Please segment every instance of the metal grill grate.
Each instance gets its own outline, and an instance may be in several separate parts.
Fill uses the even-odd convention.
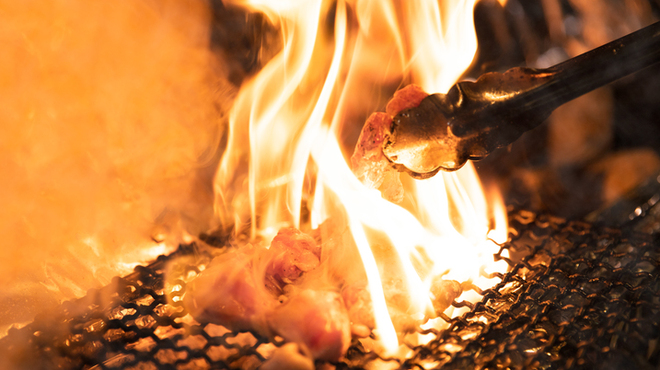
[[[511,239],[494,258],[505,258],[511,268],[495,288],[482,292],[482,301],[470,307],[471,311],[456,319],[443,318],[450,323],[444,331],[427,330],[436,337],[425,346],[412,346],[409,359],[383,359],[354,341],[343,362],[332,365],[338,369],[360,369],[381,366],[405,369],[452,368],[601,368],[605,369],[634,368],[644,369],[657,368],[660,362],[658,341],[660,337],[660,253],[657,239],[649,235],[627,234],[620,230],[596,228],[584,222],[566,222],[561,219],[520,211],[510,215]],[[137,267],[132,275],[115,279],[110,285],[79,300],[63,304],[58,311],[40,315],[32,324],[20,329],[13,329],[0,342],[0,358],[27,369],[238,369],[256,369],[281,343],[272,343],[257,334],[231,332],[220,326],[194,322],[177,300],[185,290],[185,285],[212,257],[212,253],[192,246],[182,246],[177,252],[146,267]],[[503,250],[508,250],[509,258],[502,257]]]

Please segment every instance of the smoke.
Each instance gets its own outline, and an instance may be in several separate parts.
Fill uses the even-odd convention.
[[[13,322],[30,320],[36,311],[85,293],[88,288],[100,286],[135,263],[172,249],[185,234],[203,231],[211,220],[213,199],[211,181],[221,129],[221,100],[227,97],[229,88],[208,48],[209,14],[205,0],[78,1],[72,0],[24,1],[0,0],[0,153],[0,244],[0,285],[0,330]],[[166,242],[158,245],[151,239],[165,237]]]

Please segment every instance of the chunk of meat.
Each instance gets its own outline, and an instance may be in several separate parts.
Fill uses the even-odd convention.
[[[208,268],[186,286],[186,293],[183,299],[184,305],[189,312],[196,320],[215,323],[234,331],[239,331],[253,329],[263,333],[266,332],[266,314],[273,309],[278,302],[275,297],[264,288],[263,280],[254,273],[254,257],[255,250],[249,245],[238,251],[232,251],[215,258]]]
[[[303,273],[310,271],[319,266],[321,253],[321,248],[311,236],[301,232],[295,228],[282,228],[274,238],[268,251],[268,263],[266,271],[266,278],[269,288],[281,291],[284,285],[293,283],[301,277]]]
[[[370,294],[365,285],[366,284],[354,283],[345,286],[342,290],[341,294],[347,308],[349,317],[351,324],[351,332],[354,336],[362,338],[368,337],[375,326],[373,307]]]
[[[273,331],[288,341],[295,342],[306,347],[315,359],[334,361],[340,359],[349,347],[351,338],[349,317],[344,302],[338,293],[331,291],[318,291],[306,289],[295,294],[285,303],[271,312],[269,316],[268,323]]]
[[[294,228],[283,228],[273,240],[269,249],[253,247],[248,245],[216,257],[208,267],[187,285],[183,302],[189,313],[198,321],[217,323],[233,331],[254,330],[265,335],[277,334],[289,341],[298,344],[314,359],[337,360],[344,354],[350,344],[351,334],[347,309],[340,295],[332,290],[324,290],[328,283],[312,279],[304,285],[308,287],[303,289],[299,283],[302,275],[315,269],[320,265],[321,247],[312,237]],[[269,287],[269,283],[275,285],[276,289]],[[284,304],[278,299],[285,299]]]
[[[392,99],[388,103],[386,107],[386,112],[393,117],[405,109],[417,107],[428,94],[418,85],[410,84],[399,90],[394,94]]]
[[[376,112],[371,115],[367,120],[361,132],[353,154],[351,158],[352,167],[353,171],[360,181],[370,188],[378,189],[383,182],[384,177],[387,172],[397,172],[392,167],[382,151],[382,147],[390,132],[392,117],[386,113]]]
[[[297,344],[293,343],[289,343],[277,348],[274,352],[271,358],[270,358],[259,367],[260,370],[280,370],[284,369],[291,370],[314,370],[314,360],[301,350]]]
[[[403,201],[404,195],[404,191],[403,186],[401,182],[399,172],[390,166],[388,171],[383,173],[383,179],[382,184],[379,188],[384,199],[386,199],[394,203],[399,203]]]
[[[313,365],[313,360],[338,361],[347,351],[352,336],[360,338],[368,337],[375,326],[372,302],[363,274],[351,274],[352,264],[327,264],[332,259],[325,255],[321,267],[321,232],[317,231],[317,239],[294,228],[282,228],[272,242],[269,249],[247,245],[219,256],[187,286],[183,302],[189,313],[198,321],[216,323],[234,331],[254,330],[265,335],[278,335],[298,346],[289,346],[271,361],[268,368],[295,368],[306,369]],[[391,279],[386,282],[385,292],[393,322],[399,333],[414,332],[423,321],[406,312],[410,304],[406,285],[400,279]],[[436,313],[442,313],[463,291],[458,282],[435,277],[431,287],[432,300]],[[327,240],[323,245],[324,251],[344,260],[352,260],[340,252],[340,248],[328,248]],[[324,227],[333,229],[335,233],[339,227],[328,222]],[[335,271],[342,278],[333,278]]]
[[[437,314],[444,312],[452,303],[457,298],[462,294],[462,288],[459,282],[452,280],[445,280],[439,277],[433,279],[430,291],[433,306]]]
[[[386,106],[386,113],[378,112],[372,114],[365,123],[359,137],[351,159],[352,170],[360,181],[368,187],[380,190],[384,198],[396,203],[402,202],[404,196],[403,189],[398,173],[382,152],[383,145],[389,136],[393,117],[403,110],[409,108],[417,107],[427,95],[418,85],[409,85],[395,93],[393,97]]]

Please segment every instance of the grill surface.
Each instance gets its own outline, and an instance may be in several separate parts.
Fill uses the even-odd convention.
[[[407,360],[383,359],[354,341],[343,362],[332,364],[338,369],[372,368],[381,363],[387,368],[415,369],[442,368],[593,368],[614,369],[633,368],[646,369],[657,368],[660,363],[658,341],[660,337],[660,255],[657,239],[649,235],[629,233],[616,229],[597,228],[584,222],[567,222],[558,218],[520,211],[510,214],[511,241],[502,246],[495,259],[504,258],[511,267],[496,287],[482,292],[483,299],[462,316],[454,319],[444,317],[450,327],[442,331],[430,331],[436,338],[425,346],[411,346],[411,355]],[[281,342],[272,343],[256,334],[231,332],[220,326],[194,322],[186,313],[178,300],[185,291],[185,285],[212,257],[212,252],[193,246],[181,246],[178,251],[145,267],[139,265],[131,275],[116,279],[108,286],[76,301],[64,303],[59,310],[41,315],[31,324],[21,329],[13,329],[0,342],[0,366],[4,360],[25,369],[91,369],[140,369],[257,368]],[[508,250],[510,258],[501,257],[504,250]]]

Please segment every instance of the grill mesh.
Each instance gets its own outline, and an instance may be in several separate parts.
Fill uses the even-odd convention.
[[[611,369],[628,368],[651,369],[659,366],[660,282],[658,240],[650,235],[628,234],[617,229],[596,228],[584,222],[568,222],[554,217],[520,211],[510,214],[510,239],[494,257],[506,260],[511,267],[495,288],[480,292],[484,299],[474,305],[469,305],[470,311],[454,319],[442,317],[450,326],[443,331],[431,330],[423,332],[436,338],[424,346],[410,346],[411,352],[407,359],[385,359],[354,341],[343,362],[332,364],[338,369],[360,369],[381,366],[404,369],[453,368],[596,368]],[[12,329],[0,342],[0,358],[27,369],[51,368],[70,369],[256,369],[282,342],[273,342],[254,333],[237,333],[213,324],[197,323],[188,316],[178,300],[185,291],[185,285],[212,257],[212,253],[193,246],[183,246],[169,257],[161,257],[149,266],[138,266],[130,276],[114,279],[111,285],[97,291],[91,291],[82,299],[65,303],[57,310],[37,317],[33,323],[21,329]],[[458,307],[465,303],[453,302]]]

